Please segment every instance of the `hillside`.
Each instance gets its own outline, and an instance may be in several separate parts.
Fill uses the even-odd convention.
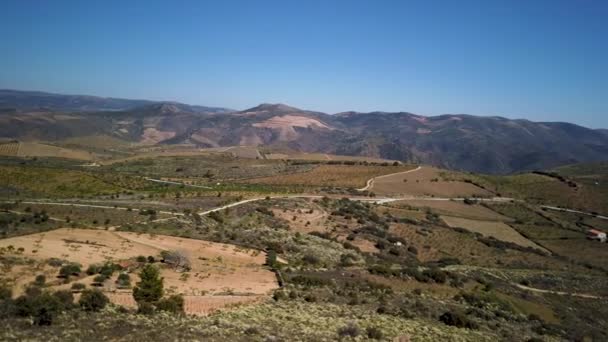
[[[246,110],[230,112],[224,109],[185,105],[180,103],[111,99],[10,91],[0,91],[0,107],[12,105],[15,109],[0,110],[0,137],[28,141],[51,141],[59,143],[70,139],[94,136],[105,136],[122,141],[126,144],[163,145],[187,144],[193,147],[208,148],[235,146],[260,146],[304,152],[369,157],[423,163],[451,169],[496,174],[549,169],[563,165],[608,160],[608,135],[605,130],[595,130],[567,123],[535,122],[494,117],[483,117],[459,114],[427,117],[404,112],[394,113],[379,112],[365,113],[347,112],[334,115],[299,109],[283,104],[263,104]]]
[[[607,172],[606,163],[568,166],[549,171],[505,176],[491,176],[457,172],[423,165],[400,165],[348,159],[268,159],[234,155],[227,149],[205,149],[205,153],[167,156],[157,152],[158,146],[143,147],[155,156],[142,159],[140,153],[108,164],[91,165],[76,160],[20,157],[21,143],[5,141],[0,159],[0,194],[8,196],[0,211],[1,308],[0,340],[51,340],[102,336],[107,340],[142,339],[149,336],[217,341],[234,340],[266,340],[497,341],[606,341],[608,289],[607,244],[586,238],[588,229],[608,230],[608,218],[592,213],[607,198],[602,188],[589,185],[604,182]],[[162,275],[165,295],[145,311],[135,292],[149,266]],[[313,113],[295,112],[291,114],[318,121],[289,120],[287,126],[327,124],[323,117]],[[93,290],[104,302],[91,310],[81,298]],[[235,114],[260,115],[263,123],[276,115],[260,112]],[[285,127],[272,120],[265,129]],[[558,204],[581,213],[554,207]]]

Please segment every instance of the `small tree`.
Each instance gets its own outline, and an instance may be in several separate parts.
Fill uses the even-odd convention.
[[[272,250],[269,250],[267,253],[266,260],[266,264],[270,267],[275,268],[277,265],[277,255],[276,251]]]
[[[46,282],[46,278],[45,275],[39,275],[35,277],[34,285],[39,286],[44,286]]]
[[[162,298],[164,290],[163,289],[163,278],[161,278],[159,270],[154,266],[150,264],[146,264],[142,269],[139,275],[141,280],[137,282],[136,286],[133,290],[133,296],[135,300],[139,304],[143,302],[148,303],[152,303],[156,302]]]
[[[116,281],[117,287],[120,288],[129,288],[131,285],[130,278],[128,274],[126,273],[121,273],[118,277]]]
[[[79,301],[79,305],[86,311],[99,311],[105,307],[108,304],[109,300],[100,290],[94,289],[87,289],[82,292],[81,297]]]
[[[78,276],[81,272],[81,267],[80,265],[75,263],[70,263],[72,264],[65,265],[60,269],[59,273],[60,277],[67,278],[71,276]]]

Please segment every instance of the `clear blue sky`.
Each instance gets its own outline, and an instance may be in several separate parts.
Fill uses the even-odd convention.
[[[537,121],[570,121],[592,127],[608,127],[608,0],[404,1],[315,1],[65,1],[3,0],[1,9],[0,87],[107,96],[166,100],[243,109],[264,102],[281,102],[303,108],[333,113],[346,110],[369,111],[408,111],[426,115],[461,113],[526,118]]]

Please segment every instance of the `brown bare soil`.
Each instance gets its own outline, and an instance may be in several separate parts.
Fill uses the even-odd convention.
[[[4,274],[2,278],[12,283],[16,294],[20,293],[25,285],[32,281],[37,274],[46,273],[47,279],[51,279],[49,285],[57,289],[69,289],[72,282],[79,282],[90,286],[94,276],[84,276],[65,284],[59,281],[55,281],[58,270],[44,264],[50,258],[57,258],[79,263],[86,269],[87,265],[103,263],[108,261],[117,262],[132,260],[138,256],[158,256],[162,250],[171,250],[178,251],[187,256],[191,263],[191,270],[187,272],[178,271],[161,264],[161,272],[165,282],[165,290],[168,294],[175,293],[187,296],[186,312],[192,314],[205,314],[223,306],[258,300],[266,295],[278,286],[275,274],[264,268],[265,254],[259,251],[246,249],[231,245],[177,237],[97,230],[63,228],[52,231],[0,240],[0,248],[11,246],[16,250],[21,247],[25,250],[20,255],[38,262],[28,266],[13,267],[8,274]],[[124,299],[131,296],[130,290],[117,290],[112,279],[105,282],[101,289],[110,294],[110,298],[118,304],[133,305],[130,299]],[[137,271],[132,269],[131,279],[134,285],[138,280]]]
[[[283,219],[289,223],[290,229],[295,231],[304,233],[317,232],[324,232],[328,231],[327,222],[328,213],[318,208],[316,209],[312,209],[312,213],[307,209],[298,210],[288,209],[272,209],[272,210],[276,217]]]
[[[152,144],[150,145],[156,144],[160,142],[174,137],[176,133],[171,131],[160,131],[155,128],[146,128],[143,133],[140,142],[143,144]]]
[[[458,181],[446,181],[442,180],[439,169],[428,167],[423,167],[419,170],[403,174],[399,174],[383,177],[375,180],[370,190],[379,195],[401,195],[424,196],[451,197],[474,197],[472,196],[483,197],[492,196],[491,193],[472,184]]]

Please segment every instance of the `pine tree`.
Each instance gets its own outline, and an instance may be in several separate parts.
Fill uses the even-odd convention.
[[[136,302],[140,303],[144,302],[149,303],[154,303],[160,300],[163,295],[163,280],[160,276],[159,270],[155,266],[148,264],[143,267],[139,275],[142,281],[137,282],[136,286],[133,291],[133,296]]]

